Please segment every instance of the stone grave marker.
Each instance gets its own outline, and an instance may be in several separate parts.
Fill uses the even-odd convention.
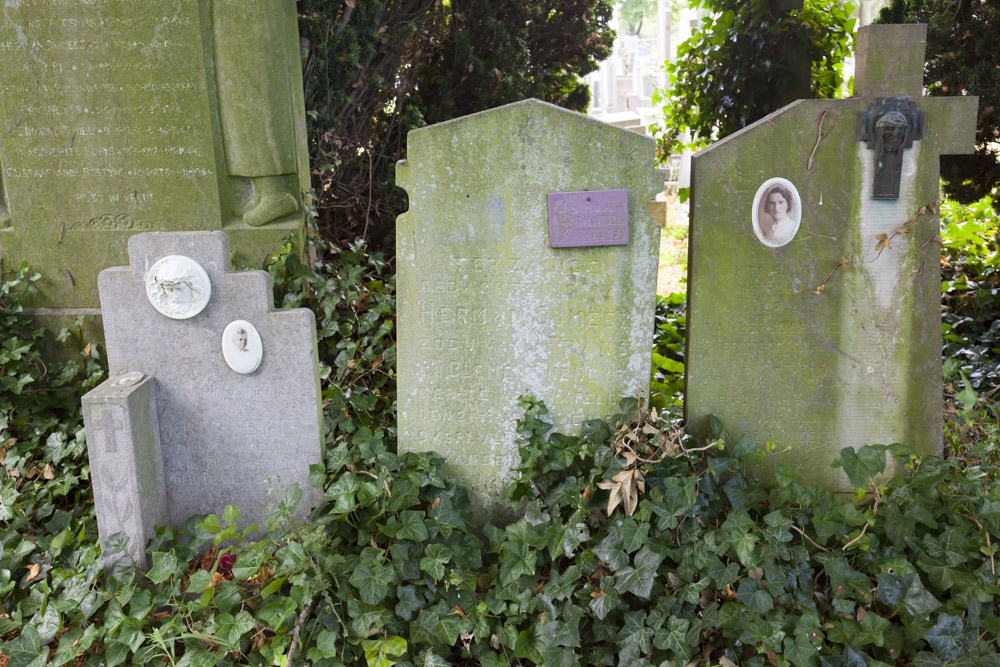
[[[780,453],[768,460],[798,469],[807,481],[849,491],[847,476],[830,468],[841,447],[901,442],[923,455],[940,451],[942,430],[939,229],[939,155],[972,152],[978,99],[971,97],[921,97],[926,25],[868,26],[859,32],[855,98],[843,100],[799,100],[695,155],[693,163],[689,274],[686,407],[689,429],[707,434],[709,414],[717,416],[732,434],[748,433],[761,446],[772,440]]]
[[[102,542],[121,529],[132,537],[130,552],[140,563],[154,524],[180,525],[193,514],[219,513],[230,503],[242,508],[241,526],[263,521],[268,503],[280,500],[280,490],[297,483],[305,494],[295,516],[301,517],[320,500],[321,492],[309,485],[309,465],[322,462],[322,418],[314,315],[309,309],[274,309],[271,277],[263,271],[231,271],[227,233],[220,232],[144,233],[129,238],[130,266],[108,268],[100,274],[99,283],[111,378],[82,398]]]
[[[528,100],[410,132],[406,161],[398,163],[397,180],[409,195],[409,210],[397,219],[399,450],[434,450],[447,458],[450,473],[467,483],[480,515],[501,519],[510,512],[499,495],[518,459],[515,424],[520,415],[518,396],[532,394],[546,402],[557,429],[578,433],[582,420],[609,416],[622,397],[647,393],[649,384],[659,228],[649,217],[649,202],[662,185],[662,175],[653,167],[654,140],[536,100]]]
[[[99,316],[97,274],[105,267],[126,263],[126,239],[137,231],[227,230],[239,265],[258,266],[288,233],[303,234],[302,192],[310,187],[295,3],[275,0],[146,0],[140,4],[118,0],[20,0],[0,5],[0,233],[4,272],[26,261],[44,276],[30,311],[54,329],[67,324],[79,314]]]

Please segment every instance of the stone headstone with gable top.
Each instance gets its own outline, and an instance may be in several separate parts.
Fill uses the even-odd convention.
[[[99,280],[111,378],[84,398],[89,450],[98,498],[134,498],[134,511],[108,513],[115,503],[97,504],[102,540],[118,530],[131,531],[141,555],[152,520],[177,527],[193,514],[221,513],[227,504],[242,508],[241,526],[263,521],[268,504],[281,499],[280,491],[297,483],[305,496],[295,515],[300,518],[319,501],[320,492],[309,485],[309,465],[322,462],[322,421],[314,315],[307,309],[274,309],[271,277],[263,271],[231,271],[227,236],[224,232],[142,233],[128,240],[131,265],[103,270]],[[129,477],[154,452],[160,451],[159,473],[148,467]],[[154,405],[151,422],[133,407],[136,402]],[[154,503],[158,474],[162,475],[163,505]],[[122,385],[121,375],[129,373],[146,382]],[[136,399],[134,393],[145,386],[149,394]]]
[[[259,266],[288,233],[303,236],[302,192],[310,187],[295,2],[286,0],[19,0],[0,5],[0,201],[3,271],[27,262],[44,277],[29,311],[56,329],[80,315],[99,316],[97,276],[101,269],[125,262],[127,237],[139,231],[227,230],[239,265]]]
[[[921,97],[926,25],[884,25],[860,29],[854,99],[843,100],[799,100],[697,154],[693,161],[685,405],[690,429],[706,434],[710,415],[716,415],[732,434],[748,433],[760,445],[772,440],[779,453],[770,460],[796,469],[809,481],[843,491],[851,487],[845,475],[830,469],[841,447],[901,442],[920,454],[940,451],[942,429],[938,188],[940,155],[973,151],[977,98]]]
[[[508,511],[499,495],[518,459],[515,425],[521,414],[516,401],[525,393],[544,400],[558,429],[577,433],[583,419],[609,416],[623,397],[648,391],[654,311],[659,226],[649,218],[649,202],[662,185],[662,176],[653,167],[653,140],[536,100],[528,100],[410,132],[406,160],[397,166],[397,179],[409,195],[410,209],[397,220],[399,450],[437,451],[447,458],[449,471],[467,484],[480,515],[501,519]]]

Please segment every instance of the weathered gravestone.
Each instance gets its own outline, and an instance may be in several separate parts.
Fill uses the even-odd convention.
[[[397,166],[397,180],[409,195],[409,209],[397,222],[399,450],[433,450],[446,456],[450,472],[468,484],[479,513],[501,519],[507,512],[499,494],[517,461],[515,422],[520,417],[517,397],[530,393],[546,402],[556,426],[565,432],[578,431],[582,420],[610,415],[622,397],[648,391],[659,228],[649,217],[649,202],[663,182],[653,165],[653,140],[536,100],[528,100],[410,132],[406,160]]]
[[[747,433],[761,445],[772,440],[780,453],[771,460],[798,469],[808,481],[841,490],[851,487],[846,477],[830,468],[841,447],[901,442],[921,453],[939,452],[942,432],[940,291],[937,205],[940,155],[973,151],[977,98],[927,98],[921,96],[925,25],[870,26],[859,31],[854,99],[797,101],[694,156],[691,214],[686,412],[690,428],[707,433],[710,414],[718,417],[733,434]]]
[[[310,187],[295,3],[285,0],[86,0],[18,0],[0,5],[0,223],[4,272],[26,261],[44,276],[32,311],[51,327],[64,326],[79,314],[98,316],[97,275],[101,269],[126,262],[126,239],[136,231],[226,230],[230,233],[238,264],[257,266],[291,231],[303,238],[302,191]]]
[[[109,268],[101,273],[99,283],[111,378],[82,399],[102,542],[120,530],[131,536],[129,552],[140,563],[154,524],[178,526],[195,513],[221,513],[226,505],[238,505],[243,511],[240,525],[262,522],[268,503],[281,499],[280,490],[297,483],[305,495],[296,513],[299,518],[318,501],[320,492],[309,485],[309,465],[322,462],[322,418],[314,315],[307,309],[274,309],[271,277],[263,271],[230,271],[228,238],[224,232],[142,233],[129,239],[130,266]]]

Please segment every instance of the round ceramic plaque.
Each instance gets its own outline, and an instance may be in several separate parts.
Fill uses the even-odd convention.
[[[146,273],[145,282],[147,297],[155,309],[164,316],[174,319],[187,319],[195,316],[205,308],[211,296],[211,283],[205,270],[194,260],[186,256],[170,255],[162,258],[155,262]]]
[[[235,320],[227,325],[222,336],[222,350],[225,361],[232,370],[240,374],[249,374],[258,369],[262,359],[262,342],[259,334],[253,325],[244,320]]]
[[[759,187],[754,200],[751,213],[754,233],[761,243],[769,247],[780,247],[789,243],[795,236],[800,226],[802,212],[801,199],[794,185],[785,178],[770,178]]]

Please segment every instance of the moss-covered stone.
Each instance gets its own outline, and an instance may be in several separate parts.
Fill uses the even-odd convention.
[[[227,230],[238,265],[258,266],[289,233],[301,244],[303,223],[300,195],[309,183],[295,4],[276,0],[203,0],[128,2],[113,0],[25,0],[0,6],[0,177],[6,198],[0,220],[4,272],[26,261],[43,275],[38,296],[28,306],[47,309],[35,312],[43,321],[56,322],[58,308],[65,316],[99,307],[96,282],[100,269],[126,263],[127,238],[138,231]],[[263,103],[254,85],[230,86],[221,105],[216,80],[230,81],[234,73],[221,70],[264,50],[253,62],[268,61],[273,81],[284,81],[284,99],[268,98],[267,105],[281,106],[283,130],[272,135],[261,130],[237,140],[259,144],[280,143],[281,166],[254,173],[227,167],[226,148],[234,139],[220,125],[221,106],[261,108]],[[294,198],[296,210],[257,228],[243,223],[265,186],[283,187]],[[219,17],[231,23],[249,11],[271,16],[268,40],[230,38],[220,47]],[[226,48],[224,64],[216,48]]]
[[[518,396],[530,393],[545,401],[559,430],[577,432],[583,420],[610,415],[621,397],[648,391],[659,229],[649,216],[649,201],[663,183],[653,164],[653,140],[536,100],[530,100],[410,132],[406,160],[397,166],[397,180],[409,194],[410,208],[397,222],[399,450],[440,451],[449,462],[449,471],[470,485],[479,513],[499,520],[509,511],[499,495],[517,460],[515,422],[519,417]],[[621,246],[550,248],[547,193],[627,188],[630,242]]]
[[[760,445],[774,441],[777,453],[766,460],[797,469],[807,481],[847,491],[849,480],[829,466],[843,447],[902,442],[921,454],[941,451],[940,289],[937,203],[939,154],[972,152],[976,98],[923,98],[916,101],[925,114],[923,138],[905,151],[899,200],[872,200],[874,153],[858,140],[859,115],[871,104],[871,99],[796,102],[694,156],[691,218],[686,411],[690,427],[704,434],[708,429],[708,415],[716,415],[734,434],[749,433]],[[802,198],[801,225],[791,243],[774,249],[760,242],[752,229],[751,212],[758,187],[772,176],[790,180]],[[879,94],[905,94],[910,84],[905,76],[880,82]],[[898,26],[865,28],[862,43],[880,49],[879,29],[891,31]],[[887,59],[866,54],[858,62],[881,63]],[[912,53],[895,54],[899,62],[913,62]],[[905,47],[923,53],[922,41]],[[882,234],[892,246],[877,249]],[[898,50],[898,41],[884,40]]]

